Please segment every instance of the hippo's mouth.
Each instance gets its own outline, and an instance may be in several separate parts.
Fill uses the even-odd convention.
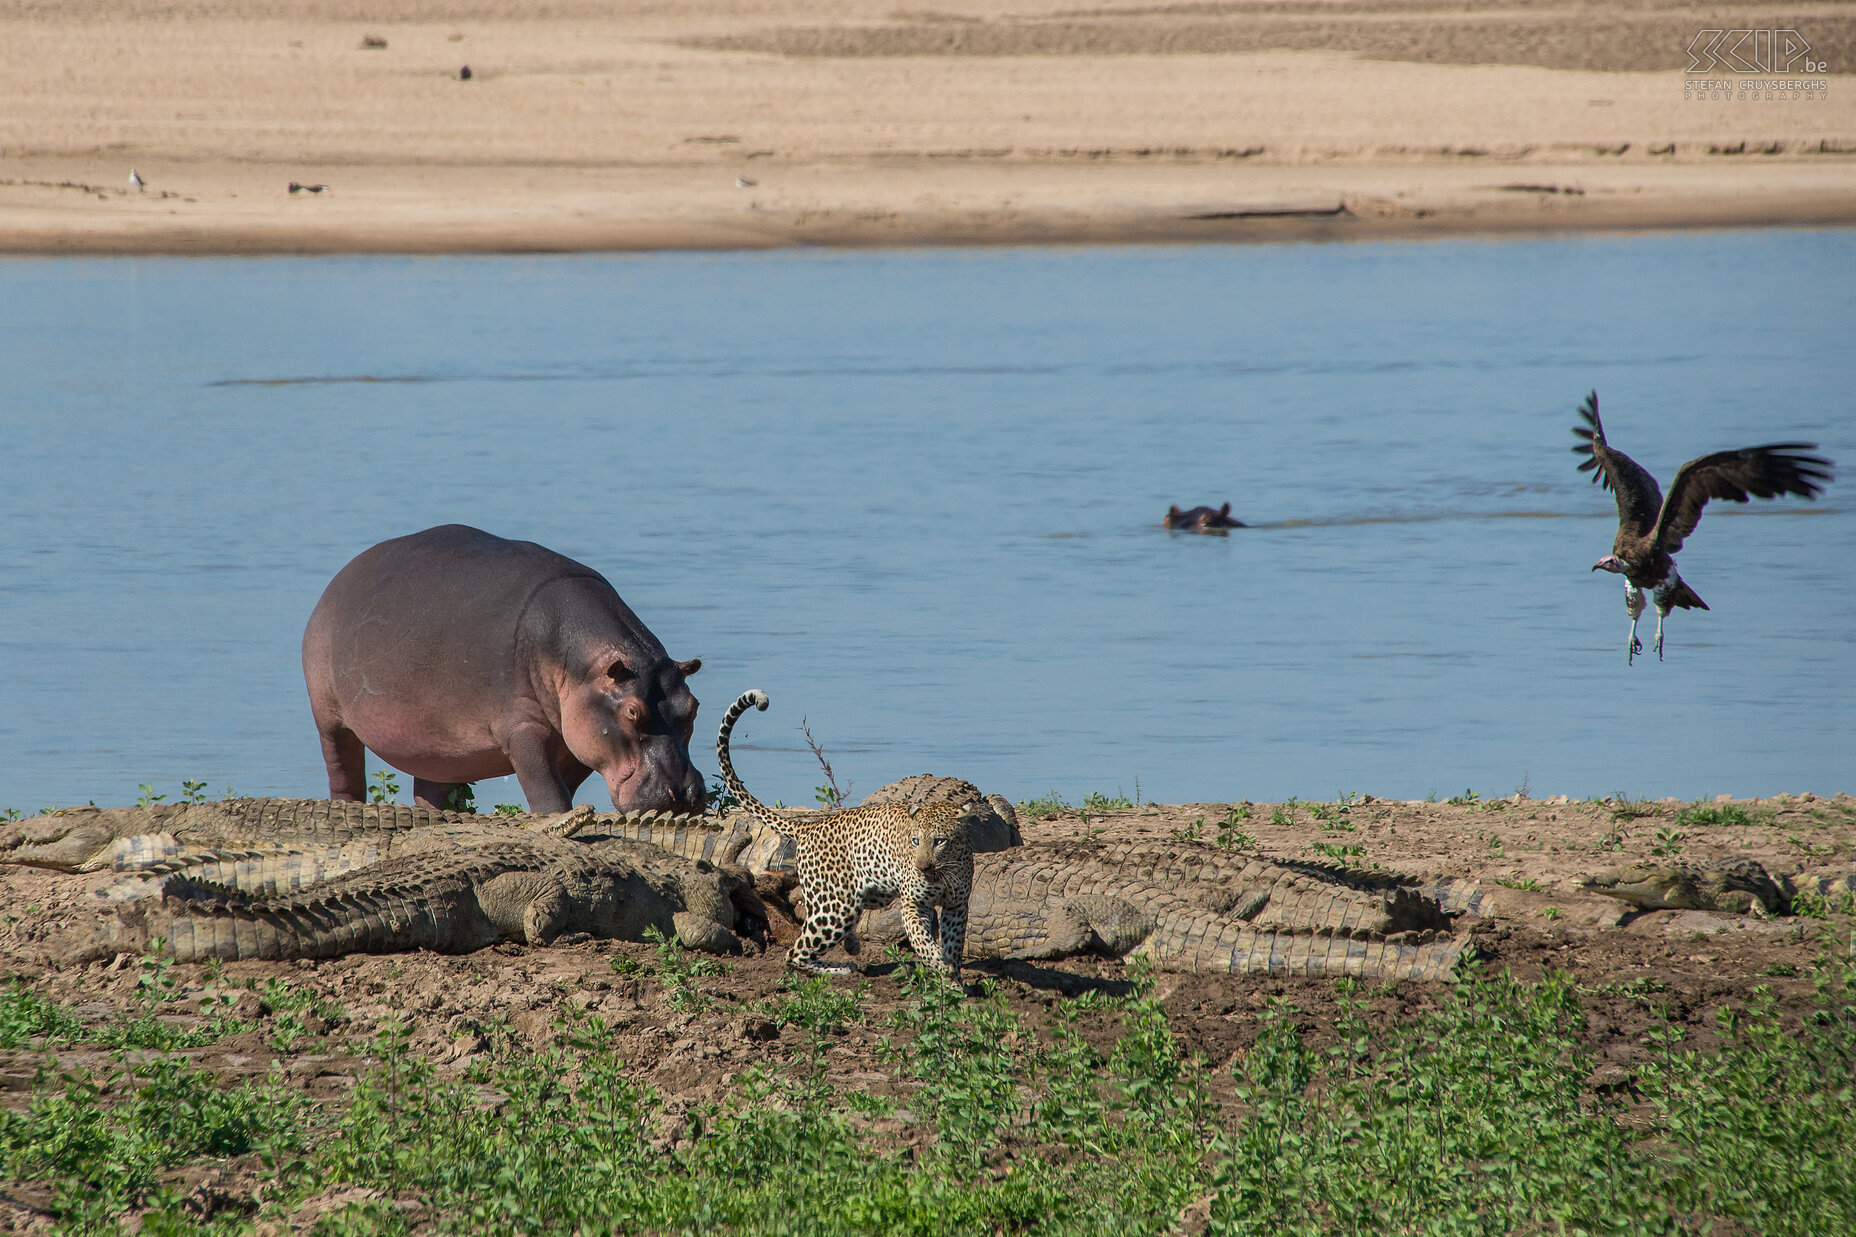
[[[699,773],[684,761],[685,776],[680,777],[667,774],[647,756],[627,762],[615,777],[606,778],[614,807],[623,812],[663,810],[701,812],[707,804]],[[689,795],[690,785],[695,787],[694,798]]]

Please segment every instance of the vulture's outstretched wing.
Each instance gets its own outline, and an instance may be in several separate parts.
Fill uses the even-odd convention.
[[[1831,460],[1802,452],[1815,451],[1816,443],[1787,442],[1713,453],[1685,463],[1675,475],[1655,529],[1658,547],[1673,556],[1698,524],[1705,503],[1713,498],[1745,503],[1750,497],[1773,498],[1787,493],[1813,499],[1833,476]]]
[[[1599,415],[1597,396],[1593,390],[1579,411],[1589,427],[1574,427],[1573,433],[1588,441],[1571,449],[1574,453],[1590,456],[1577,467],[1582,472],[1597,469],[1593,479],[1616,494],[1621,533],[1636,539],[1647,535],[1655,525],[1664,504],[1661,491],[1653,476],[1626,455],[1608,447]]]

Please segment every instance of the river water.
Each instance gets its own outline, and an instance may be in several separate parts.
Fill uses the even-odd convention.
[[[1856,789],[1856,507],[1843,480],[1815,503],[1712,504],[1680,566],[1713,610],[1672,616],[1666,661],[1626,662],[1621,580],[1587,568],[1611,547],[1614,504],[1574,469],[1575,405],[1596,386],[1612,441],[1667,482],[1681,461],[1719,447],[1801,438],[1856,466],[1856,232],[1798,230],[1482,242],[635,256],[0,261],[0,700],[0,808],[135,801],[140,783],[177,798],[182,778],[244,793],[326,793],[297,660],[302,624],[331,574],[372,542],[453,520],[544,543],[604,572],[677,658],[701,656],[698,764],[713,770],[713,725],[736,692],[760,686],[774,701],[737,731],[742,774],[765,799],[808,804],[821,778],[797,728],[804,717],[854,799],[887,780],[928,770],[1018,797],[1104,791],[1168,802],[1439,793],[1693,796]],[[1227,502],[1252,528],[1213,538],[1163,532],[1166,507]],[[521,801],[511,778],[479,787],[479,802]]]

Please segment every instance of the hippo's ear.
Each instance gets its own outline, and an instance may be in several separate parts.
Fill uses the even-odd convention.
[[[697,673],[701,668],[702,663],[699,658],[676,663],[678,670],[686,677]]]
[[[1220,515],[1223,516],[1228,517],[1231,509],[1231,504],[1227,501],[1221,506]]]

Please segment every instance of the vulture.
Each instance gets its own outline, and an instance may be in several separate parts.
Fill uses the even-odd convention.
[[[1663,654],[1663,619],[1675,608],[1710,608],[1678,574],[1673,557],[1697,526],[1705,504],[1712,498],[1746,503],[1750,496],[1772,498],[1789,493],[1812,500],[1832,477],[1832,461],[1812,454],[1816,443],[1786,442],[1711,453],[1689,461],[1679,468],[1665,497],[1652,475],[1625,454],[1608,446],[1594,390],[1579,410],[1587,425],[1574,427],[1573,433],[1586,441],[1571,450],[1588,458],[1577,466],[1579,471],[1595,471],[1592,479],[1615,493],[1620,521],[1612,552],[1591,567],[1626,576],[1626,607],[1631,620],[1627,662],[1643,650],[1635,630],[1644,606],[1643,589],[1653,589],[1657,615],[1654,647],[1660,661]]]

